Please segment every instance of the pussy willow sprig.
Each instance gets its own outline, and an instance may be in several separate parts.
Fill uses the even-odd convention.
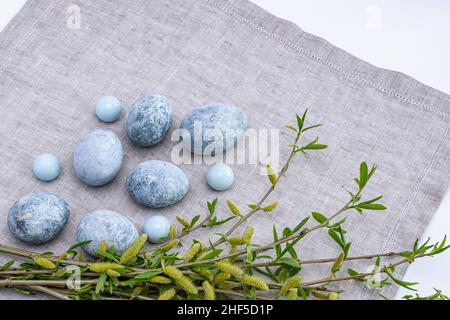
[[[266,203],[270,195],[274,192],[297,155],[327,149],[326,145],[318,143],[319,137],[303,144],[307,132],[317,128],[321,125],[307,125],[307,111],[301,116],[297,115],[295,125],[285,125],[294,132],[294,141],[290,146],[290,154],[278,173],[268,163],[266,167],[269,186],[259,200],[249,204],[245,213],[230,198],[226,202],[231,214],[220,220],[217,211],[218,199],[207,202],[207,212],[204,217],[197,215],[189,220],[182,216],[177,216],[178,229],[174,223],[169,236],[161,245],[150,247],[146,246],[147,235],[141,235],[137,241],[121,254],[104,241],[96,251],[100,258],[93,260],[83,260],[79,249],[90,241],[78,242],[64,252],[57,255],[51,252],[41,253],[0,245],[0,252],[27,260],[21,264],[12,259],[0,267],[0,287],[12,288],[24,294],[43,293],[58,299],[150,300],[191,299],[251,299],[272,300],[320,299],[337,300],[343,292],[335,285],[347,281],[356,281],[374,290],[390,285],[402,286],[414,292],[416,283],[402,280],[395,275],[399,266],[413,263],[418,259],[437,255],[447,250],[446,239],[431,245],[429,239],[422,244],[416,241],[410,249],[399,252],[385,252],[355,256],[350,256],[351,242],[347,242],[346,220],[352,211],[361,214],[374,211],[383,211],[387,208],[380,202],[382,195],[368,200],[364,198],[364,191],[378,168],[362,162],[353,188],[344,188],[350,198],[334,212],[326,214],[314,210],[292,226],[285,226],[281,229],[274,225],[272,229],[273,240],[265,244],[255,244],[252,239],[257,230],[247,224],[241,234],[236,234],[237,229],[248,222],[254,214],[274,214],[280,202]],[[324,230],[341,251],[337,257],[318,257],[314,259],[302,259],[297,249],[303,238],[310,236]],[[230,227],[223,233],[212,233],[208,242],[194,239],[189,245],[181,241],[198,230],[209,229],[230,223]],[[329,273],[318,279],[302,279],[302,266],[310,264],[330,264]],[[435,294],[423,297],[416,294],[403,297],[410,300],[434,300],[449,299],[440,291],[435,289]],[[353,261],[368,261],[374,268],[368,272],[360,272],[351,267]],[[218,239],[210,239],[218,235]]]

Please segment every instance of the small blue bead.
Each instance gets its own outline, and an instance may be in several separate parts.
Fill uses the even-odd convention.
[[[104,96],[97,102],[96,107],[96,114],[99,119],[104,122],[113,122],[119,119],[122,111],[122,105],[120,101],[116,97],[112,96]]]
[[[170,229],[171,225],[167,218],[159,215],[154,216],[150,217],[144,222],[144,231],[147,235],[150,242],[155,243],[161,243],[165,241],[168,236],[169,238]]]
[[[219,191],[223,191],[229,189],[232,185],[234,181],[234,175],[233,171],[231,167],[222,163],[218,163],[220,164],[216,164],[209,168],[207,178],[208,185],[215,190]]]
[[[52,154],[46,153],[47,154],[42,154],[37,157],[34,162],[33,169],[34,175],[40,180],[48,182],[53,180],[57,178],[60,174],[61,170],[60,161],[56,156]]]

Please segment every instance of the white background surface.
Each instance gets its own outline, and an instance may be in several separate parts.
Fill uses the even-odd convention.
[[[446,0],[371,0],[348,0],[342,1],[324,0],[251,0],[271,13],[295,23],[306,31],[324,38],[339,47],[379,67],[396,70],[407,74],[428,85],[450,94],[450,1]],[[431,294],[433,287],[441,289],[450,295],[450,278],[448,274],[450,267],[450,251],[438,257],[418,261],[409,268],[404,280],[421,283],[417,287],[421,294]],[[448,192],[427,230],[424,237],[430,237],[437,241],[450,231],[450,192]],[[27,0],[0,0],[0,31],[21,8]],[[398,297],[403,296],[408,291],[400,290]]]

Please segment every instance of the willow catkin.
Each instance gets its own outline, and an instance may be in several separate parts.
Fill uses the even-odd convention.
[[[227,200],[227,205],[231,212],[235,215],[239,217],[242,217],[242,214],[238,208],[234,203],[232,200]]]
[[[247,241],[241,236],[235,236],[227,239],[227,242],[232,245],[236,246],[239,245],[243,245],[247,243]]]
[[[110,269],[109,268],[106,272],[108,276],[113,277],[115,278],[120,277],[120,273],[114,270]]]
[[[267,284],[262,278],[245,274],[241,277],[241,282],[245,285],[250,286],[263,291],[268,291],[269,289],[268,285]]]
[[[270,164],[267,164],[266,169],[267,167],[267,174],[269,178],[269,179],[273,186],[275,186],[277,182],[277,177],[275,172]]]
[[[172,281],[168,278],[161,276],[154,276],[156,277],[152,277],[149,281],[150,283],[159,284],[170,284],[171,282]]]
[[[345,257],[344,253],[341,253],[334,263],[331,270],[333,274],[334,273],[338,272],[341,268],[344,262],[345,258]]]
[[[55,269],[56,267],[55,263],[54,263],[48,259],[42,257],[38,257],[34,259],[34,262],[41,267],[45,269]]]
[[[159,296],[158,300],[170,300],[174,298],[176,294],[176,290],[172,288],[165,291]]]
[[[202,284],[202,285],[204,292],[204,296],[205,300],[215,300],[215,293],[214,288],[208,281],[204,281]]]
[[[340,298],[340,297],[339,293],[335,292],[332,292],[328,294],[328,300],[339,300]]]
[[[261,209],[265,212],[270,212],[274,210],[278,207],[279,203],[280,202],[276,201],[271,204],[264,207]]]
[[[297,300],[298,296],[298,290],[297,288],[293,288],[289,290],[286,296],[286,299],[289,300]]]
[[[177,268],[173,266],[167,266],[163,268],[163,272],[172,279],[173,279],[176,284],[180,287],[184,289],[187,293],[195,294],[199,292],[193,283],[188,277],[184,276],[182,272]]]
[[[240,284],[235,282],[234,282],[227,281],[217,285],[219,288],[225,290],[232,290],[240,286]]]
[[[254,228],[250,226],[247,226],[244,231],[242,236],[243,240],[244,238],[245,244],[250,245],[251,243],[252,237],[254,232]]]
[[[221,260],[223,261],[216,262],[216,265],[219,270],[223,272],[228,273],[236,277],[240,277],[244,272],[243,271],[240,267],[236,266],[225,260]]]
[[[177,220],[183,227],[188,228],[190,227],[190,225],[189,221],[182,216],[179,215],[177,216],[176,217]]]
[[[98,263],[94,263],[89,266],[90,271],[97,273],[101,273],[106,272],[109,270],[114,270],[120,268],[124,267],[123,266],[119,264],[110,262],[96,262]]]
[[[193,271],[199,274],[204,277],[210,281],[213,281],[214,276],[213,275],[208,269],[200,268],[194,268]]]
[[[163,252],[167,252],[169,251],[178,245],[180,241],[179,239],[176,239],[172,240],[161,248],[162,253]]]
[[[125,264],[125,265],[130,263],[134,258],[136,258],[142,248],[145,244],[147,240],[147,234],[143,234],[129,247],[124,251],[120,259],[120,263]]]
[[[178,268],[171,266],[167,266],[163,268],[163,273],[168,276],[174,280],[177,280],[184,276],[182,272]]]
[[[185,257],[185,262],[189,262],[197,255],[201,248],[201,244],[197,242],[198,243],[193,244],[186,254]]]
[[[300,284],[302,278],[299,276],[295,276],[293,277],[292,277],[287,280],[286,280],[281,289],[281,292],[284,293],[288,292],[288,291],[293,288],[297,288],[301,285]]]
[[[175,280],[175,283],[180,287],[186,291],[186,293],[191,294],[196,294],[198,293],[198,289],[196,287],[193,283],[191,279],[185,276],[183,276],[177,280]]]
[[[177,230],[176,226],[172,224],[170,227],[169,232],[170,239],[171,237],[172,239],[176,237]]]
[[[108,248],[107,242],[104,240],[102,240],[100,246],[100,250],[103,250],[101,251],[106,252]]]

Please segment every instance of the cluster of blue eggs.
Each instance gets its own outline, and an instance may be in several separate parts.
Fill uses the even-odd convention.
[[[182,120],[180,128],[190,136],[181,136],[183,147],[194,153],[206,155],[207,151],[212,155],[232,147],[247,126],[247,119],[245,113],[233,106],[222,104],[211,104],[195,109]],[[70,207],[64,199],[53,193],[41,192],[27,195],[18,200],[10,210],[8,217],[8,225],[11,232],[19,239],[30,244],[42,244],[54,238],[63,228],[70,216]],[[129,173],[126,182],[128,193],[137,203],[150,208],[160,208],[175,204],[187,194],[189,187],[189,181],[183,170],[171,163],[157,160],[150,160],[140,164]],[[123,148],[121,142],[115,133],[109,130],[99,129],[82,138],[74,150],[73,165],[76,176],[87,185],[98,187],[111,182],[120,172],[123,162]],[[130,107],[125,117],[124,128],[128,138],[137,147],[148,147],[153,146],[163,140],[170,130],[173,119],[172,109],[168,99],[161,95],[147,94],[135,101]],[[121,252],[137,239],[138,231],[127,218],[116,212],[105,210],[99,210],[86,214],[81,220],[77,228],[77,241],[93,240],[82,248],[92,256],[98,256],[95,250],[103,240]],[[61,172],[60,160],[53,154],[45,153],[36,158],[33,165],[33,172],[38,179],[48,182],[57,178]],[[222,191],[229,189],[234,181],[233,170],[227,164],[219,163],[208,168],[207,183],[213,190]],[[168,238],[171,224],[167,218],[156,214],[145,221],[143,228],[151,243],[160,243]],[[109,123],[119,120],[123,109],[121,102],[114,96],[106,96],[99,99],[95,107],[96,116],[102,121]],[[211,138],[205,134],[207,129],[222,130],[223,138]],[[202,126],[204,135],[194,135],[198,123]]]

